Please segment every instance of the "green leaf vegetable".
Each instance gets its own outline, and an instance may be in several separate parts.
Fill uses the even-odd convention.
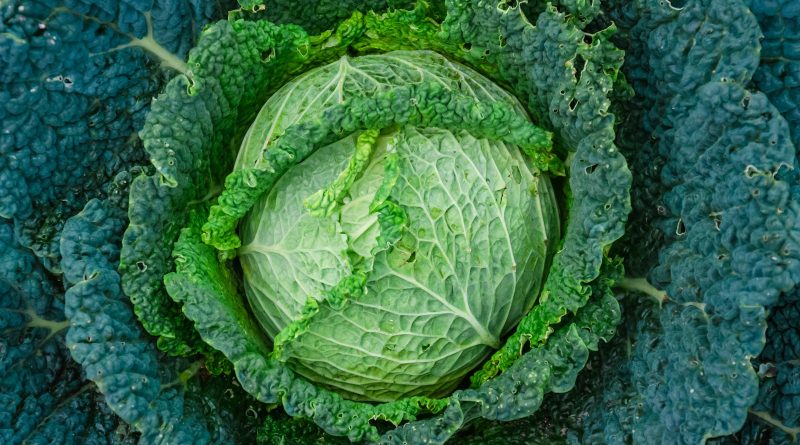
[[[800,431],[798,316],[800,178],[795,167],[800,139],[800,9],[790,0],[589,1],[363,0],[327,1],[27,1],[0,3],[0,103],[0,413],[0,443],[386,443],[794,443]]]
[[[527,143],[531,150],[548,145],[548,134],[524,121],[524,113],[508,94],[473,71],[430,52],[391,52],[380,55],[341,59],[331,64],[309,72],[272,95],[251,126],[238,155],[236,169],[264,168],[273,133],[288,139],[289,129],[314,118],[315,110],[354,110],[359,116],[380,115],[388,103],[394,113],[411,113],[394,119],[383,133],[370,129],[318,149],[285,174],[257,200],[241,225],[242,244],[236,253],[242,269],[245,292],[263,330],[274,340],[273,356],[310,380],[336,387],[354,398],[389,401],[413,394],[446,394],[500,342],[503,335],[514,327],[539,293],[546,261],[559,236],[555,197],[550,183],[516,146],[474,138],[473,133],[495,135],[500,127],[509,142]],[[450,111],[447,106],[465,109],[466,117]],[[421,91],[407,91],[405,85],[417,85]],[[369,102],[358,94],[370,90]]]

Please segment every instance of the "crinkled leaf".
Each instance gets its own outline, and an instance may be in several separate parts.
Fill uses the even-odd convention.
[[[145,161],[136,133],[143,124],[150,100],[162,87],[166,79],[186,68],[182,60],[194,44],[197,31],[219,13],[220,4],[215,1],[192,0],[179,2],[168,0],[149,2],[96,0],[66,3],[52,0],[4,2],[0,9],[0,64],[3,68],[0,77],[0,121],[4,122],[0,141],[0,216],[13,220],[21,244],[34,250],[49,270],[59,272],[59,236],[65,220],[80,210],[89,199],[104,196],[103,185],[131,163]]]
[[[97,393],[94,384],[86,380],[80,366],[71,359],[63,338],[70,322],[64,317],[64,303],[59,282],[45,270],[33,253],[19,245],[14,239],[12,223],[4,222],[0,224],[0,339],[0,439],[3,443],[124,444],[136,444],[137,436],[107,407],[102,395]]]
[[[106,200],[91,200],[82,212],[66,222],[62,238],[62,265],[69,288],[66,293],[64,305],[69,324],[66,342],[73,357],[82,367],[88,379],[93,381],[111,409],[125,421],[142,434],[142,441],[149,443],[229,443],[236,440],[244,440],[255,433],[253,418],[241,414],[254,403],[226,378],[220,377],[212,381],[197,378],[197,373],[206,374],[201,363],[167,358],[159,354],[151,340],[137,322],[129,301],[122,291],[117,267],[122,234],[127,222],[126,212],[127,196],[124,189],[121,193]]]
[[[626,297],[627,327],[596,374],[587,375],[583,388],[561,403],[576,412],[586,410],[589,416],[572,418],[574,441],[615,443],[638,442],[696,443],[739,430],[757,396],[759,380],[749,361],[764,348],[768,309],[777,303],[782,292],[789,292],[800,278],[796,229],[800,206],[780,171],[794,166],[795,154],[786,122],[764,94],[744,89],[758,64],[759,30],[754,18],[743,5],[712,1],[689,2],[681,10],[643,0],[622,13],[636,24],[628,30],[630,63],[626,72],[647,112],[638,124],[647,137],[637,140],[646,147],[630,154],[638,175],[649,176],[634,193],[655,198],[633,200],[637,205],[630,225],[644,227],[660,239],[658,259],[648,276],[655,286],[664,289],[655,308],[631,295]],[[629,237],[626,252],[637,250],[638,239]],[[716,70],[708,70],[704,64],[714,60]]]

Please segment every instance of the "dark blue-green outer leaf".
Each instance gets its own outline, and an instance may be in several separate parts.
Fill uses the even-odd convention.
[[[111,412],[93,384],[85,379],[81,368],[70,357],[63,338],[69,323],[64,319],[60,283],[46,272],[32,253],[14,242],[12,224],[0,221],[0,432],[0,444],[135,444],[138,436]]]
[[[0,5],[0,146],[0,217],[13,220],[15,233],[21,244],[32,249],[47,269],[58,273],[60,232],[65,220],[80,210],[90,198],[104,196],[103,186],[117,173],[132,163],[141,163],[145,161],[136,132],[142,127],[151,99],[180,66],[201,28],[210,20],[221,15],[225,2],[201,0],[158,0],[154,1],[114,0],[67,1],[45,0],[25,1],[13,0]]]
[[[127,188],[120,187],[119,192],[104,200],[93,200],[78,214],[65,224],[61,245],[65,277],[70,286],[65,295],[64,309],[69,322],[66,343],[74,359],[83,367],[86,377],[94,383],[112,410],[141,434],[143,443],[188,443],[199,444],[243,442],[252,441],[255,433],[255,419],[266,411],[243,393],[230,376],[211,379],[201,363],[185,359],[171,359],[160,354],[151,339],[138,323],[127,297],[122,292],[117,268],[122,234],[127,224]],[[125,172],[118,181],[128,183],[130,176]]]
[[[737,1],[701,0],[684,2],[678,10],[663,2],[640,0],[610,13],[630,26],[622,31],[629,44],[624,71],[639,96],[626,106],[642,120],[627,122],[620,138],[635,173],[634,210],[623,252],[637,251],[644,245],[656,252],[645,269],[652,284],[664,290],[660,304],[649,303],[649,297],[634,291],[625,296],[626,322],[622,332],[571,394],[551,401],[552,419],[562,419],[565,437],[576,443],[697,443],[738,431],[756,406],[761,381],[749,361],[763,349],[769,308],[774,310],[770,330],[787,331],[776,325],[788,296],[800,278],[800,247],[797,234],[800,211],[796,184],[788,172],[797,169],[795,147],[791,141],[789,124],[764,94],[745,90],[758,66],[761,30],[747,6]],[[794,397],[793,370],[778,367],[775,383],[763,386]],[[788,397],[771,412],[790,412],[794,402]],[[637,268],[635,257],[625,257]]]

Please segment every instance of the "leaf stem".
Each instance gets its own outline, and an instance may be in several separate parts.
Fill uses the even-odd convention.
[[[774,417],[771,413],[764,411],[760,411],[748,410],[749,414],[750,414],[758,418],[762,421],[782,431],[791,437],[791,442],[796,444],[799,433],[800,435],[800,427],[795,427],[793,428],[786,425],[780,420]]]
[[[655,287],[644,278],[638,278],[625,277],[616,283],[616,287],[628,291],[640,293],[651,297],[657,301],[660,307],[665,301],[670,300],[666,292]]]

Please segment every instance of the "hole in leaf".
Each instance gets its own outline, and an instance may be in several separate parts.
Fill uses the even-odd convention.
[[[275,52],[274,48],[270,48],[270,49],[265,50],[260,53],[260,57],[262,61],[266,62],[270,60],[275,56]]]
[[[500,0],[497,4],[497,8],[502,11],[507,11],[510,9],[516,8],[518,5],[518,0]]]
[[[370,419],[369,423],[373,426],[379,431],[390,431],[395,428],[395,425],[388,421],[383,419]],[[394,443],[393,441],[390,443]]]
[[[586,63],[584,58],[580,55],[576,55],[576,56],[573,63],[578,80],[580,80],[580,75],[583,71]]]
[[[520,346],[520,356],[524,355],[532,349],[531,342],[527,339],[523,341],[523,342]]]
[[[585,172],[588,174],[590,174],[594,173],[598,166],[599,165],[595,163],[585,168]]]
[[[675,232],[677,236],[682,236],[686,234],[686,227],[682,219],[679,219],[676,228],[676,232]]]

